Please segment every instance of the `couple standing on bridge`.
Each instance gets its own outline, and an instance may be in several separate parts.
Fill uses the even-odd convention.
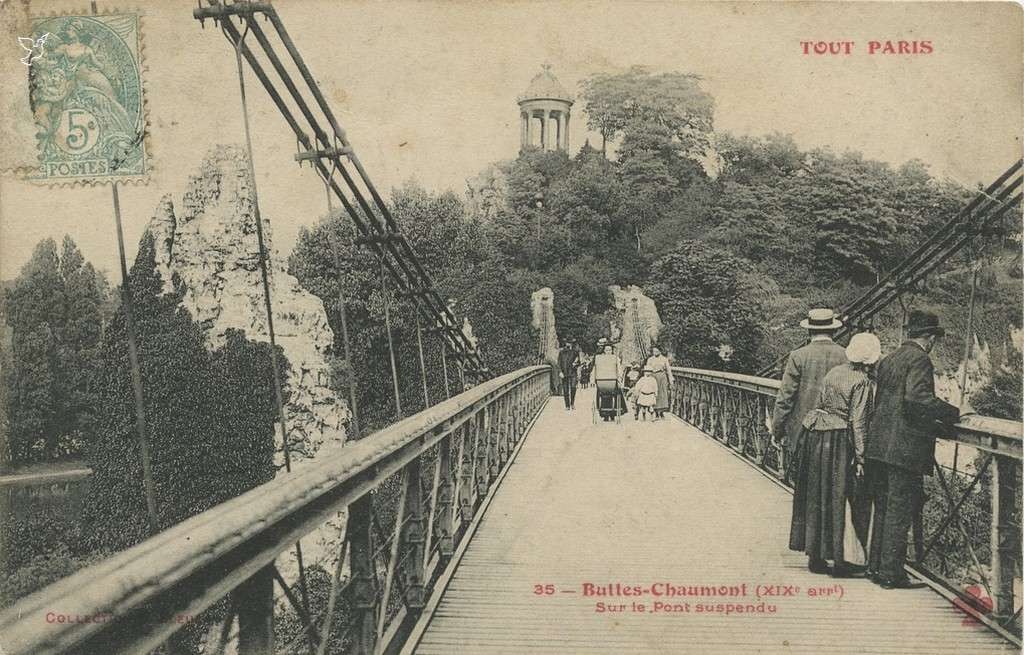
[[[836,577],[852,577],[862,573],[885,589],[918,587],[904,572],[909,529],[923,509],[923,476],[931,474],[936,431],[959,420],[959,409],[935,397],[933,364],[928,356],[936,342],[945,332],[935,314],[913,310],[905,327],[907,338],[899,348],[882,359],[879,339],[871,333],[856,333],[845,349],[833,341],[833,335],[842,325],[831,309],[813,309],[800,325],[809,331],[810,343],[790,353],[772,416],[772,439],[787,448],[787,475],[795,484],[789,549],[807,553],[810,572],[828,573],[828,559],[834,562],[831,573]]]

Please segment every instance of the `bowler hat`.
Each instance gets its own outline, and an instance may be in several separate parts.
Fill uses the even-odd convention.
[[[937,315],[930,312],[919,310],[912,310],[909,316],[905,327],[908,337],[913,338],[933,334],[940,336],[945,336],[945,329],[939,325],[939,319]]]
[[[824,308],[809,309],[807,318],[800,322],[800,326],[805,329],[826,330],[834,330],[842,327],[842,322],[837,319],[835,313],[832,309]]]

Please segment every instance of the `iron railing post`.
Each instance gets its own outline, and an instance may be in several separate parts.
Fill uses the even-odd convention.
[[[378,609],[378,595],[376,569],[373,562],[372,521],[372,502],[369,495],[365,495],[349,506],[349,515],[347,527],[349,544],[352,597],[352,616],[353,654],[358,655],[371,655],[375,652],[376,638],[376,613]]]
[[[424,563],[425,522],[421,481],[421,458],[416,458],[407,466],[405,502],[405,513],[407,517],[404,530],[403,541],[407,549],[403,574],[405,590],[404,600],[407,609],[418,614],[425,604]]]
[[[476,485],[476,467],[479,447],[478,440],[478,423],[479,413],[473,416],[465,425],[465,445],[460,466],[460,474],[461,480],[458,498],[460,513],[459,519],[460,525],[464,525],[472,519],[474,492]]]
[[[992,580],[994,612],[997,617],[1004,618],[1014,614],[1014,588],[1015,569],[1020,557],[1020,545],[1018,541],[1018,529],[1011,523],[1015,507],[1015,492],[1019,474],[1019,462],[1007,457],[997,455],[991,478],[992,528],[991,526]]]
[[[240,585],[235,592],[235,600],[234,605],[238,611],[239,634],[238,639],[238,655],[267,655],[274,652],[274,635],[273,564],[261,569],[248,580]]]
[[[490,414],[485,414],[484,418],[485,422],[484,429],[487,438],[486,461],[488,475],[485,477],[488,482],[495,479],[500,471],[500,443],[502,439],[503,426],[500,417],[494,416]],[[481,489],[480,495],[485,494],[485,489]]]
[[[458,446],[458,432],[454,432],[440,444],[439,453],[439,461],[440,475],[437,492],[437,508],[434,528],[442,564],[445,564],[454,552],[453,533],[452,526],[455,476],[459,474],[452,469],[452,457],[451,449]]]

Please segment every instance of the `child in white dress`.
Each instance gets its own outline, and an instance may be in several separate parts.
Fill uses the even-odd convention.
[[[634,401],[635,411],[635,419],[639,420],[642,412],[645,421],[648,415],[653,416],[658,390],[658,383],[651,368],[644,368],[644,374],[629,391],[630,399]]]

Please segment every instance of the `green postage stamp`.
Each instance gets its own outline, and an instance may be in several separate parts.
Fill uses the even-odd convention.
[[[137,180],[146,176],[149,164],[146,149],[146,120],[143,94],[139,16],[131,12],[104,15],[52,16],[34,18],[32,22],[35,51],[28,69],[29,95],[33,117],[37,131],[38,167],[29,175],[31,179],[48,182],[95,182]]]

